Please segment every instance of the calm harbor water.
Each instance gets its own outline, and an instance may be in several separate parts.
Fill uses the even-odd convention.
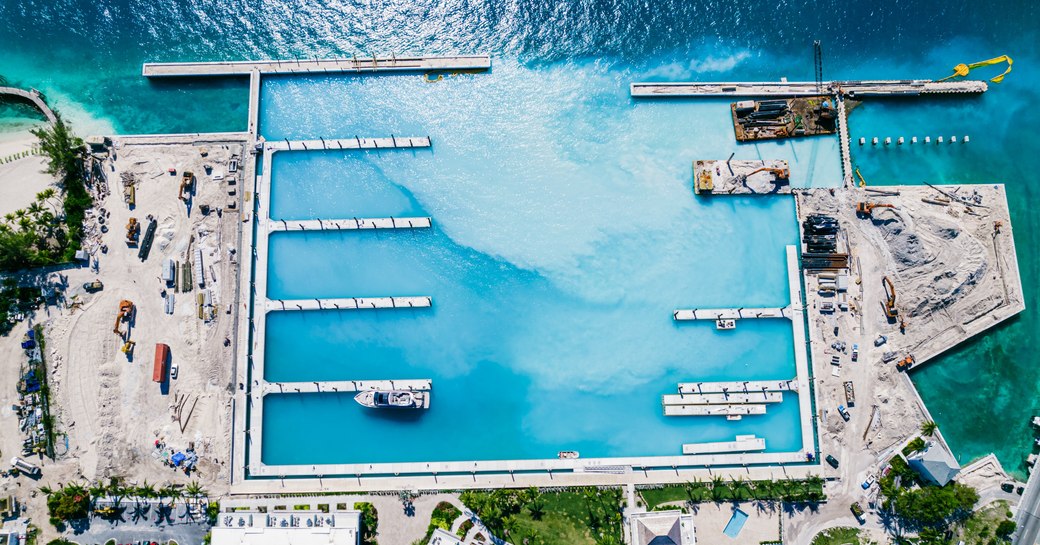
[[[824,41],[826,77],[932,77],[946,74],[952,65],[1006,53],[1016,58],[1015,72],[979,99],[871,102],[851,115],[853,137],[970,134],[973,143],[955,148],[853,149],[856,163],[872,184],[930,181],[1007,183],[1028,309],[1020,318],[952,352],[912,376],[961,462],[995,451],[1007,468],[1023,473],[1021,462],[1032,446],[1027,419],[1039,410],[1040,368],[1029,341],[1040,336],[1040,322],[1035,318],[1038,222],[1030,158],[1040,156],[1040,144],[1031,134],[1038,125],[1037,3],[994,1],[980,17],[977,3],[918,2],[893,5],[841,4],[823,9],[805,2],[568,2],[560,4],[501,2],[255,4],[228,1],[144,3],[123,1],[0,1],[0,74],[16,85],[39,87],[82,131],[161,132],[239,130],[245,127],[245,83],[235,80],[149,82],[140,77],[140,62],[152,60],[283,58],[397,52],[490,52],[496,56],[493,75],[466,76],[489,100],[474,100],[472,109],[454,108],[452,120],[438,115],[439,103],[418,101],[387,109],[381,100],[471,92],[454,80],[426,86],[415,78],[388,95],[373,90],[364,104],[381,105],[385,118],[356,103],[348,111],[363,112],[346,130],[421,130],[436,137],[433,154],[403,160],[391,155],[371,161],[343,160],[372,169],[365,180],[393,179],[403,190],[393,199],[433,216],[439,229],[432,235],[484,256],[573,292],[585,284],[578,265],[567,270],[567,259],[611,254],[590,249],[611,244],[619,233],[659,235],[638,214],[666,197],[645,197],[631,206],[608,200],[615,190],[588,192],[591,184],[634,180],[653,189],[687,181],[691,155],[728,155],[729,148],[753,158],[760,151],[730,144],[730,132],[711,105],[623,103],[627,79],[706,79],[811,78],[811,39]],[[565,159],[544,165],[545,170],[571,161],[575,169],[593,174],[586,182],[553,186],[543,177],[524,185],[522,175],[500,176],[495,167],[525,167],[531,152],[540,162],[552,152]],[[264,128],[288,135],[326,136],[348,126],[345,108],[328,121],[308,113],[298,129],[268,117]],[[289,218],[350,209],[346,194],[324,201],[276,201],[275,209]],[[346,95],[308,96],[308,84],[286,79],[283,94],[266,87],[265,116],[290,107],[295,86],[306,100],[350,101]],[[764,254],[745,257],[732,238],[709,254],[721,263],[762,263],[765,278],[782,279],[782,269]],[[671,225],[691,219],[715,229],[728,203],[673,211]],[[576,220],[563,238],[551,226],[591,213],[621,215],[617,231],[595,232],[608,223],[598,216],[590,227]],[[503,126],[487,123],[505,112],[522,125],[525,148],[497,139]],[[450,171],[432,177],[410,175],[409,168],[460,168],[457,185],[437,185]],[[328,176],[321,157],[288,160],[292,169]],[[0,129],[23,127],[24,110],[0,110]],[[497,144],[490,162],[473,141],[451,141],[462,136],[479,136]],[[523,216],[553,221],[517,237]],[[720,293],[704,290],[688,304],[710,304]],[[481,184],[512,182],[478,199]],[[580,145],[558,137],[569,122]],[[355,91],[350,81],[325,81],[335,89]],[[498,87],[502,83],[528,88],[526,95]],[[283,184],[305,188],[304,181],[282,176]],[[809,165],[812,150],[791,150]],[[547,192],[558,198],[531,199],[533,192]],[[499,200],[499,190],[520,202]]]

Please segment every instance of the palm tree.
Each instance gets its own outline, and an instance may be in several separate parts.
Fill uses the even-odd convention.
[[[170,499],[170,506],[174,503],[176,499],[182,496],[182,490],[178,485],[168,484],[159,488],[157,494],[160,500],[160,505],[162,504],[162,500],[164,497]]]
[[[734,500],[750,499],[742,497],[741,492],[742,490],[747,492],[750,497],[751,489],[746,481],[740,477],[736,477],[732,482],[732,490],[734,494]]]
[[[207,491],[201,486],[197,480],[194,480],[186,486],[183,491],[184,495],[190,498],[195,499],[207,495]]]
[[[725,481],[721,476],[717,475],[712,478],[711,485],[711,496],[714,502],[721,502],[725,497],[729,491]]]
[[[937,424],[933,421],[926,421],[921,424],[920,429],[922,434],[929,437],[933,436],[937,430]]]
[[[83,162],[86,152],[83,141],[74,135],[60,114],[55,113],[57,120],[51,126],[31,130],[31,133],[39,139],[41,153],[48,157],[48,165],[47,172],[61,178],[66,182],[71,178],[79,178],[83,169]]]
[[[100,482],[96,482],[87,489],[90,494],[92,504],[96,502],[100,498],[106,494],[107,490],[106,486]]]
[[[134,488],[134,494],[139,497],[147,499],[154,498],[158,495],[157,494],[155,486],[150,484],[146,479],[139,485]]]

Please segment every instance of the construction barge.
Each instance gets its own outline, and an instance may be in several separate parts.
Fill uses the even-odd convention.
[[[790,174],[787,162],[782,160],[698,160],[693,162],[694,190],[696,194],[720,194],[735,195],[758,194],[791,194]]]
[[[837,132],[837,124],[838,112],[833,98],[826,96],[812,96],[808,97],[755,101],[751,100],[739,101],[731,104],[731,112],[736,139],[741,142],[832,134]]]

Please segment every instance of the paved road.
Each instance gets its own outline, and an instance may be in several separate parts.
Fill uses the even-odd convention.
[[[117,544],[130,544],[140,541],[152,541],[164,544],[171,540],[176,541],[178,545],[202,545],[205,534],[210,530],[210,526],[203,521],[170,523],[169,519],[157,524],[155,516],[139,518],[136,522],[128,514],[123,521],[112,522],[95,517],[91,518],[89,526],[73,532],[68,538],[83,545],[101,545],[113,538]]]
[[[1040,471],[1035,471],[1030,477],[1019,504],[1016,520],[1018,528],[1012,545],[1034,545],[1040,532],[1040,479],[1035,478]]]

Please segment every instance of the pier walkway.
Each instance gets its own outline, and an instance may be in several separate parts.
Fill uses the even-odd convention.
[[[823,91],[819,90],[815,82],[637,82],[630,85],[630,96],[647,98],[656,97],[724,96],[737,97],[801,97],[840,94],[854,98],[865,96],[912,96],[934,94],[976,94],[985,92],[988,88],[986,82],[970,80],[940,82],[929,80],[871,80],[867,81],[838,81],[824,82]]]
[[[758,438],[753,435],[737,435],[734,441],[685,444],[682,447],[684,455],[709,454],[740,452],[763,451],[766,447],[764,438]]]
[[[311,220],[272,220],[267,224],[270,232],[293,231],[348,230],[399,229],[431,228],[432,224],[431,217],[412,217],[396,218],[391,217],[387,218],[362,218]]]
[[[761,404],[731,404],[727,405],[664,405],[664,416],[729,416],[762,415],[766,414],[766,406]]]
[[[7,96],[12,96],[31,103],[42,113],[45,115],[50,123],[54,123],[58,120],[55,114],[45,102],[39,92],[34,89],[30,90],[25,90],[13,87],[0,86],[0,97]]]
[[[440,70],[444,71],[473,70],[487,70],[491,68],[490,55],[485,55],[376,57],[371,58],[309,59],[239,61],[144,63],[142,74],[146,77],[234,76],[245,76],[254,71],[264,75],[281,74],[316,74],[327,73]]]
[[[430,136],[412,137],[400,137],[393,136],[377,138],[363,138],[359,137],[342,139],[289,141],[291,140],[266,141],[264,145],[266,150],[275,151],[333,150],[364,149],[420,148],[429,148],[432,144]]]
[[[320,299],[284,300],[267,300],[266,311],[293,311],[316,310],[357,310],[403,308],[423,308],[432,306],[432,298],[428,296],[410,296],[406,297],[377,297],[355,298]]]
[[[848,129],[847,112],[845,105],[843,95],[838,95],[836,99],[838,115],[838,134],[840,146],[840,154],[842,159],[843,179],[843,187],[851,187],[854,185],[850,151],[850,138]]]
[[[692,393],[666,394],[662,396],[662,405],[714,405],[768,403],[779,403],[783,401],[783,393],[776,391],[749,391],[751,392],[707,394]]]
[[[323,381],[301,382],[277,382],[263,383],[261,395],[276,393],[352,393],[370,390],[391,390],[430,391],[432,387],[432,379],[406,379],[404,380],[376,380],[354,381]]]
[[[778,318],[791,318],[790,307],[754,308],[705,309],[677,310],[673,312],[673,319],[677,321],[700,320],[737,319]]]
[[[678,387],[681,394],[704,394],[715,393],[720,394],[733,393],[798,391],[796,379],[777,381],[743,381],[721,382],[701,382],[679,383]]]

